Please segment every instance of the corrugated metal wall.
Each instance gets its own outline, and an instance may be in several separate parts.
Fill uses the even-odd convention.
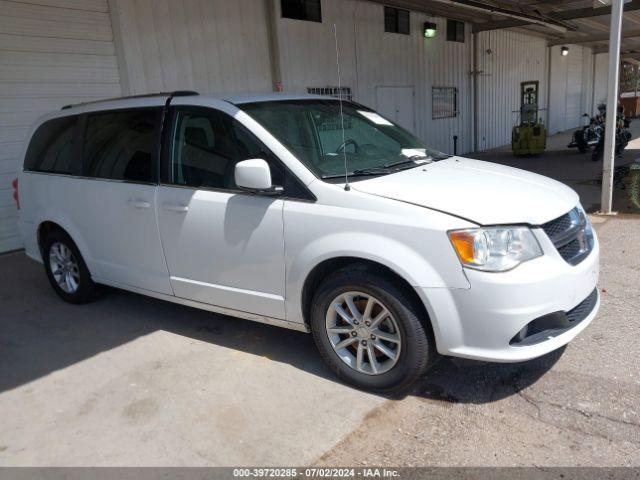
[[[337,79],[333,23],[337,26],[339,41],[342,84],[352,88],[355,100],[376,109],[376,88],[381,87],[412,87],[414,91],[415,133],[436,148],[448,152],[453,152],[453,134],[458,136],[458,153],[469,152],[473,147],[470,63],[471,59],[471,36],[467,27],[466,43],[446,42],[446,20],[411,11],[411,35],[384,33],[384,13],[382,5],[356,0],[323,0],[323,24],[278,18],[282,78],[286,91],[301,92],[312,86],[336,86]],[[432,119],[431,89],[433,87],[457,87],[459,115],[452,118]],[[427,21],[438,23],[436,38],[426,39],[422,37],[422,24]]]
[[[333,25],[336,24],[339,46],[342,85],[350,87],[357,94],[357,73],[355,21],[357,2],[350,0],[323,0],[322,5],[322,23],[304,21],[282,18],[279,2],[275,2],[276,8],[278,47],[282,82],[286,92],[306,92],[307,87],[337,86],[336,51]]]
[[[21,247],[17,229],[17,213],[12,196],[11,183],[20,167],[19,157],[27,131],[33,121],[42,114],[70,103],[120,95],[121,91],[110,16],[106,0],[50,0],[46,2],[2,1],[0,3],[0,252]]]
[[[588,113],[586,114],[591,115],[594,108],[593,102],[594,94],[594,63],[595,59],[591,48],[582,47],[583,49],[582,76],[581,107],[581,114]],[[580,123],[582,126],[582,121]]]
[[[178,89],[194,89],[204,93],[272,91],[273,85],[268,14],[265,0],[81,0],[12,1],[0,0],[0,251],[20,247],[10,184],[18,168],[18,158],[27,128],[37,116],[67,103],[121,95]],[[285,91],[300,92],[309,87],[337,86],[333,23],[338,31],[343,85],[351,87],[356,100],[377,109],[382,87],[403,87],[392,91],[411,106],[413,122],[404,119],[418,135],[434,147],[449,153],[453,150],[453,135],[458,135],[458,153],[466,153],[474,149],[472,36],[467,25],[464,43],[446,42],[446,20],[411,11],[411,35],[384,33],[384,6],[364,0],[322,0],[322,24],[281,18],[278,0],[274,0],[278,62]],[[477,37],[478,73],[478,149],[488,149],[509,144],[512,126],[518,121],[521,81],[540,81],[540,107],[546,109],[548,73],[546,40],[514,31],[481,32]],[[550,110],[556,130],[575,123],[575,116],[606,97],[607,55],[577,54],[579,47],[573,46],[568,60],[573,66],[569,83],[561,68],[556,72],[556,54],[552,53],[553,98],[573,98],[571,111]],[[458,92],[458,114],[452,118],[432,119],[432,87],[456,87]],[[424,21],[438,23],[437,37],[428,40],[421,36]]]
[[[265,4],[258,0],[111,0],[114,20],[119,32],[121,65],[126,74],[122,84],[132,94],[182,89],[194,89],[202,93],[223,92],[254,92],[271,90],[271,80]]]
[[[483,32],[477,35],[478,75],[478,150],[486,150],[511,143],[511,129],[519,120],[521,82],[530,81],[539,81],[539,108],[547,109],[547,48],[545,39],[517,32],[500,30],[496,31]],[[546,124],[547,118],[547,110],[541,110],[541,114]]]
[[[356,101],[378,109],[376,91],[381,87],[410,87],[414,93],[414,132],[434,147],[447,152],[453,151],[453,135],[458,136],[458,153],[473,151],[473,122],[472,37],[468,25],[464,43],[446,42],[446,20],[411,11],[411,35],[384,33],[384,6],[363,0],[322,0],[322,23],[282,19],[278,1],[274,1],[280,78],[286,92],[306,92],[307,87],[338,86],[333,25],[337,27],[343,86],[351,87]],[[266,2],[254,0],[227,1],[223,0],[112,0],[114,20],[119,32],[124,88],[132,93],[191,88],[201,92],[270,91],[272,87]],[[477,35],[478,71],[478,149],[485,150],[509,144],[512,128],[518,121],[521,82],[537,80],[540,86],[541,118],[556,132],[579,124],[579,117],[592,95],[588,73],[592,68],[581,48],[573,45],[569,57],[552,54],[554,80],[553,96],[562,100],[547,111],[548,53],[546,39],[518,32],[499,30]],[[432,87],[456,87],[458,91],[458,114],[453,118],[432,119]],[[434,22],[439,26],[436,37],[428,40],[421,36],[424,21]]]
[[[569,52],[567,56],[561,56],[561,46],[555,46],[551,48],[550,99],[550,112],[549,133],[552,134],[574,128],[584,124],[583,114],[592,112],[593,90],[593,57],[591,49],[575,45],[568,45]]]
[[[609,53],[601,53],[594,56],[594,81],[593,101],[594,99],[593,111],[594,113],[599,103],[606,103],[607,95]]]

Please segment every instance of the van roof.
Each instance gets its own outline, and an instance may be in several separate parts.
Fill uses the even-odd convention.
[[[202,98],[209,98],[226,101],[233,104],[238,105],[247,103],[294,100],[313,99],[322,99],[327,100],[326,96],[307,94],[294,94],[276,93],[273,92],[269,93],[256,93],[217,95],[203,95]],[[62,111],[82,106],[93,105],[97,105],[105,103],[126,103],[130,100],[134,99],[153,98],[185,97],[190,96],[199,96],[198,92],[187,90],[179,90],[181,91],[163,92],[119,97],[66,105],[62,107]]]

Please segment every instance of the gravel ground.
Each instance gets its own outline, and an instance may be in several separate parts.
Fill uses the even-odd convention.
[[[640,348],[637,341],[640,333],[640,217],[620,217],[613,218],[593,217],[600,239],[602,252],[600,285],[602,300],[600,313],[589,328],[565,349],[537,360],[520,364],[504,365],[441,360],[412,395],[400,400],[389,400],[370,413],[360,427],[316,461],[319,465],[436,466],[640,466]]]

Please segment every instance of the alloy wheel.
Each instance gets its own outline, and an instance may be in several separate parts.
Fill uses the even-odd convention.
[[[365,293],[352,291],[341,294],[331,302],[326,313],[326,332],[333,349],[342,361],[357,372],[369,375],[379,375],[387,372],[397,364],[400,355],[402,343],[402,337],[398,324],[391,313],[381,301],[373,296]]]
[[[63,243],[56,242],[51,245],[49,252],[49,263],[52,275],[58,286],[65,292],[69,294],[73,294],[78,290],[80,282],[80,269],[77,261],[73,253],[69,247]]]

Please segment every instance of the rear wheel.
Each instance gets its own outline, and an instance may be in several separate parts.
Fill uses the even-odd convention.
[[[68,235],[61,231],[55,230],[48,233],[43,241],[43,261],[48,278],[54,289],[62,299],[70,303],[78,304],[90,302],[95,299],[98,293],[98,287],[93,281],[84,261],[75,244]]]
[[[315,342],[325,362],[343,380],[359,388],[382,392],[404,389],[426,372],[434,353],[432,337],[421,309],[391,281],[383,276],[364,269],[351,269],[337,272],[328,278],[320,287],[314,296],[310,322]]]

